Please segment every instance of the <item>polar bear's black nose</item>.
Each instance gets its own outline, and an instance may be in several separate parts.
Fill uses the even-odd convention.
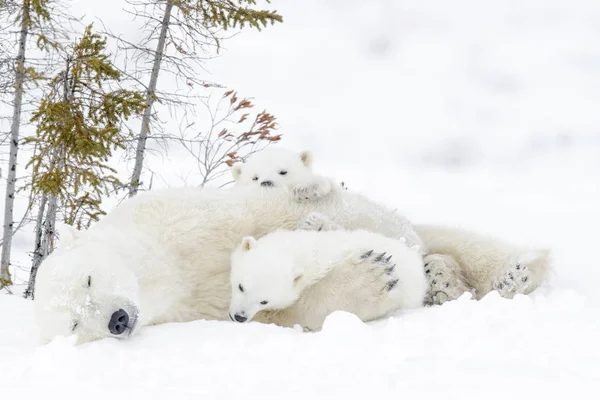
[[[247,317],[237,314],[235,314],[234,317],[235,321],[243,323],[244,322],[247,320]]]
[[[110,321],[108,325],[108,328],[111,333],[115,335],[121,335],[127,328],[129,321],[129,316],[127,312],[122,309],[120,309],[113,313],[111,317]]]
[[[269,180],[261,182],[261,186],[265,187],[269,187],[273,186],[273,182]]]

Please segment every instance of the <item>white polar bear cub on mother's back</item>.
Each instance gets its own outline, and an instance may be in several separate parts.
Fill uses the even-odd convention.
[[[232,166],[232,175],[237,184],[253,184],[268,188],[273,187],[285,187],[290,188],[298,199],[309,200],[327,195],[335,186],[330,179],[314,174],[312,170],[312,154],[308,151],[296,152],[283,148],[272,147],[263,150],[255,156],[251,157],[244,163],[238,162]]]
[[[258,316],[259,321],[266,322],[276,314],[277,320],[294,322],[309,330],[320,329],[327,315],[338,310],[352,312],[364,321],[370,321],[397,310],[422,306],[428,285],[421,255],[398,240],[364,230],[342,231],[298,231],[278,230],[257,240],[250,236],[245,237],[232,256],[230,317],[233,321],[242,322],[251,321],[259,311],[268,311]],[[364,277],[364,281],[358,284],[366,294],[366,287],[369,294],[358,301],[352,296],[345,296],[328,284],[328,278],[337,280],[336,276]],[[376,273],[358,273],[362,268],[370,270],[377,269]],[[302,300],[310,297],[310,302]]]

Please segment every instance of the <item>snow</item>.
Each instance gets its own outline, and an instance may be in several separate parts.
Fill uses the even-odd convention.
[[[600,223],[600,53],[600,3],[592,0],[454,0],[380,0],[368,2],[355,0],[305,1],[275,1],[274,7],[283,13],[286,23],[257,33],[249,31],[224,44],[223,56],[207,63],[212,79],[235,88],[278,117],[285,147],[313,150],[317,170],[345,182],[350,188],[397,208],[415,222],[459,225],[528,245],[550,247],[553,252],[555,270],[548,284],[533,294],[505,301],[493,293],[478,302],[464,298],[440,306],[400,313],[367,325],[344,313],[331,314],[322,332],[308,333],[266,325],[208,321],[147,327],[129,341],[106,340],[74,347],[66,338],[39,347],[31,303],[15,296],[0,296],[0,387],[3,398],[103,398],[109,397],[160,398],[330,398],[334,396],[352,398],[477,399],[593,397],[600,368],[600,301],[596,294],[600,273],[594,254]],[[182,184],[182,177],[194,173],[194,164],[174,147],[168,157],[150,157],[150,166],[162,174],[155,187]],[[119,0],[96,2],[73,1],[73,9],[126,27],[135,36],[137,28],[113,10],[122,6]],[[15,256],[21,265],[28,265],[29,230],[15,237]],[[26,279],[27,271],[16,271],[19,279]]]

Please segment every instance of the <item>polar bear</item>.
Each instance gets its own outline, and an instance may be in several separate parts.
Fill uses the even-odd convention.
[[[430,288],[425,300],[426,305],[441,304],[446,301],[456,299],[466,292],[471,293],[475,299],[480,299],[491,291],[496,290],[503,297],[511,299],[515,294],[529,294],[547,278],[549,267],[549,249],[530,249],[510,244],[499,239],[455,228],[421,225],[412,225],[406,220],[418,238],[411,238],[411,243],[420,243]],[[271,148],[269,152],[256,153],[245,164],[237,163],[232,173],[238,185],[261,184],[261,177],[275,183],[263,186],[269,187],[285,185],[293,190],[298,181],[302,188],[320,188],[313,191],[313,199],[332,190],[338,191],[342,189],[335,185],[326,186],[322,182],[332,182],[328,179],[313,173],[311,167],[313,157],[308,150],[298,153],[282,148]],[[298,229],[324,231],[342,229],[335,222],[317,213],[313,213],[298,223]],[[292,171],[297,180],[287,180],[285,173],[283,178],[275,180],[277,171]],[[303,160],[311,160],[306,164]]]
[[[250,236],[244,238],[232,256],[231,271],[231,282],[232,298],[229,313],[231,321],[250,322],[259,311],[270,311],[262,314],[261,322],[267,322],[274,318],[281,324],[287,326],[299,324],[306,330],[319,330],[328,314],[336,310],[350,311],[366,322],[400,309],[422,307],[428,284],[424,271],[422,256],[399,240],[390,238],[364,230],[318,232],[305,230],[301,231],[277,230],[257,240]],[[342,299],[336,290],[332,290],[326,277],[331,276],[357,276],[365,281],[356,281],[364,294],[369,289],[368,302],[355,303],[354,296]],[[365,273],[364,268],[374,269],[374,273]]]
[[[231,255],[244,236],[259,238],[278,229],[293,229],[312,212],[318,212],[347,229],[366,229],[397,239],[415,234],[406,220],[393,211],[362,196],[348,191],[332,191],[311,201],[300,201],[285,187],[270,187],[240,185],[227,189],[205,188],[166,189],[142,193],[123,202],[85,232],[62,231],[58,248],[42,262],[38,273],[34,301],[37,321],[43,342],[59,335],[76,335],[79,343],[108,337],[125,338],[135,334],[143,326],[171,322],[183,322],[200,319],[229,320]],[[377,259],[367,259],[359,272],[344,276],[333,275],[323,282],[323,288],[338,292],[341,308],[343,299],[354,299],[349,310],[360,313],[366,307],[372,306],[375,314],[383,307],[377,302],[386,302],[385,297],[371,298],[372,288],[363,283],[381,278]],[[283,321],[273,314],[269,322],[286,326],[293,321]],[[309,303],[319,300],[308,297],[304,301]]]

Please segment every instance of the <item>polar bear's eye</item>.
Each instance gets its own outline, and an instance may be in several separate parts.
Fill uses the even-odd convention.
[[[258,176],[256,176],[252,178],[253,181],[257,181],[259,179]]]
[[[268,303],[268,301],[264,300],[265,301],[261,301],[260,304],[263,305],[267,305]]]
[[[239,283],[238,287],[241,293],[242,292],[243,294],[244,290],[244,289],[242,285],[240,284]]]
[[[87,287],[91,287],[91,276],[88,276],[87,281]]]
[[[286,175],[287,173],[287,171],[286,170],[283,170],[279,171],[279,174],[282,175]]]

